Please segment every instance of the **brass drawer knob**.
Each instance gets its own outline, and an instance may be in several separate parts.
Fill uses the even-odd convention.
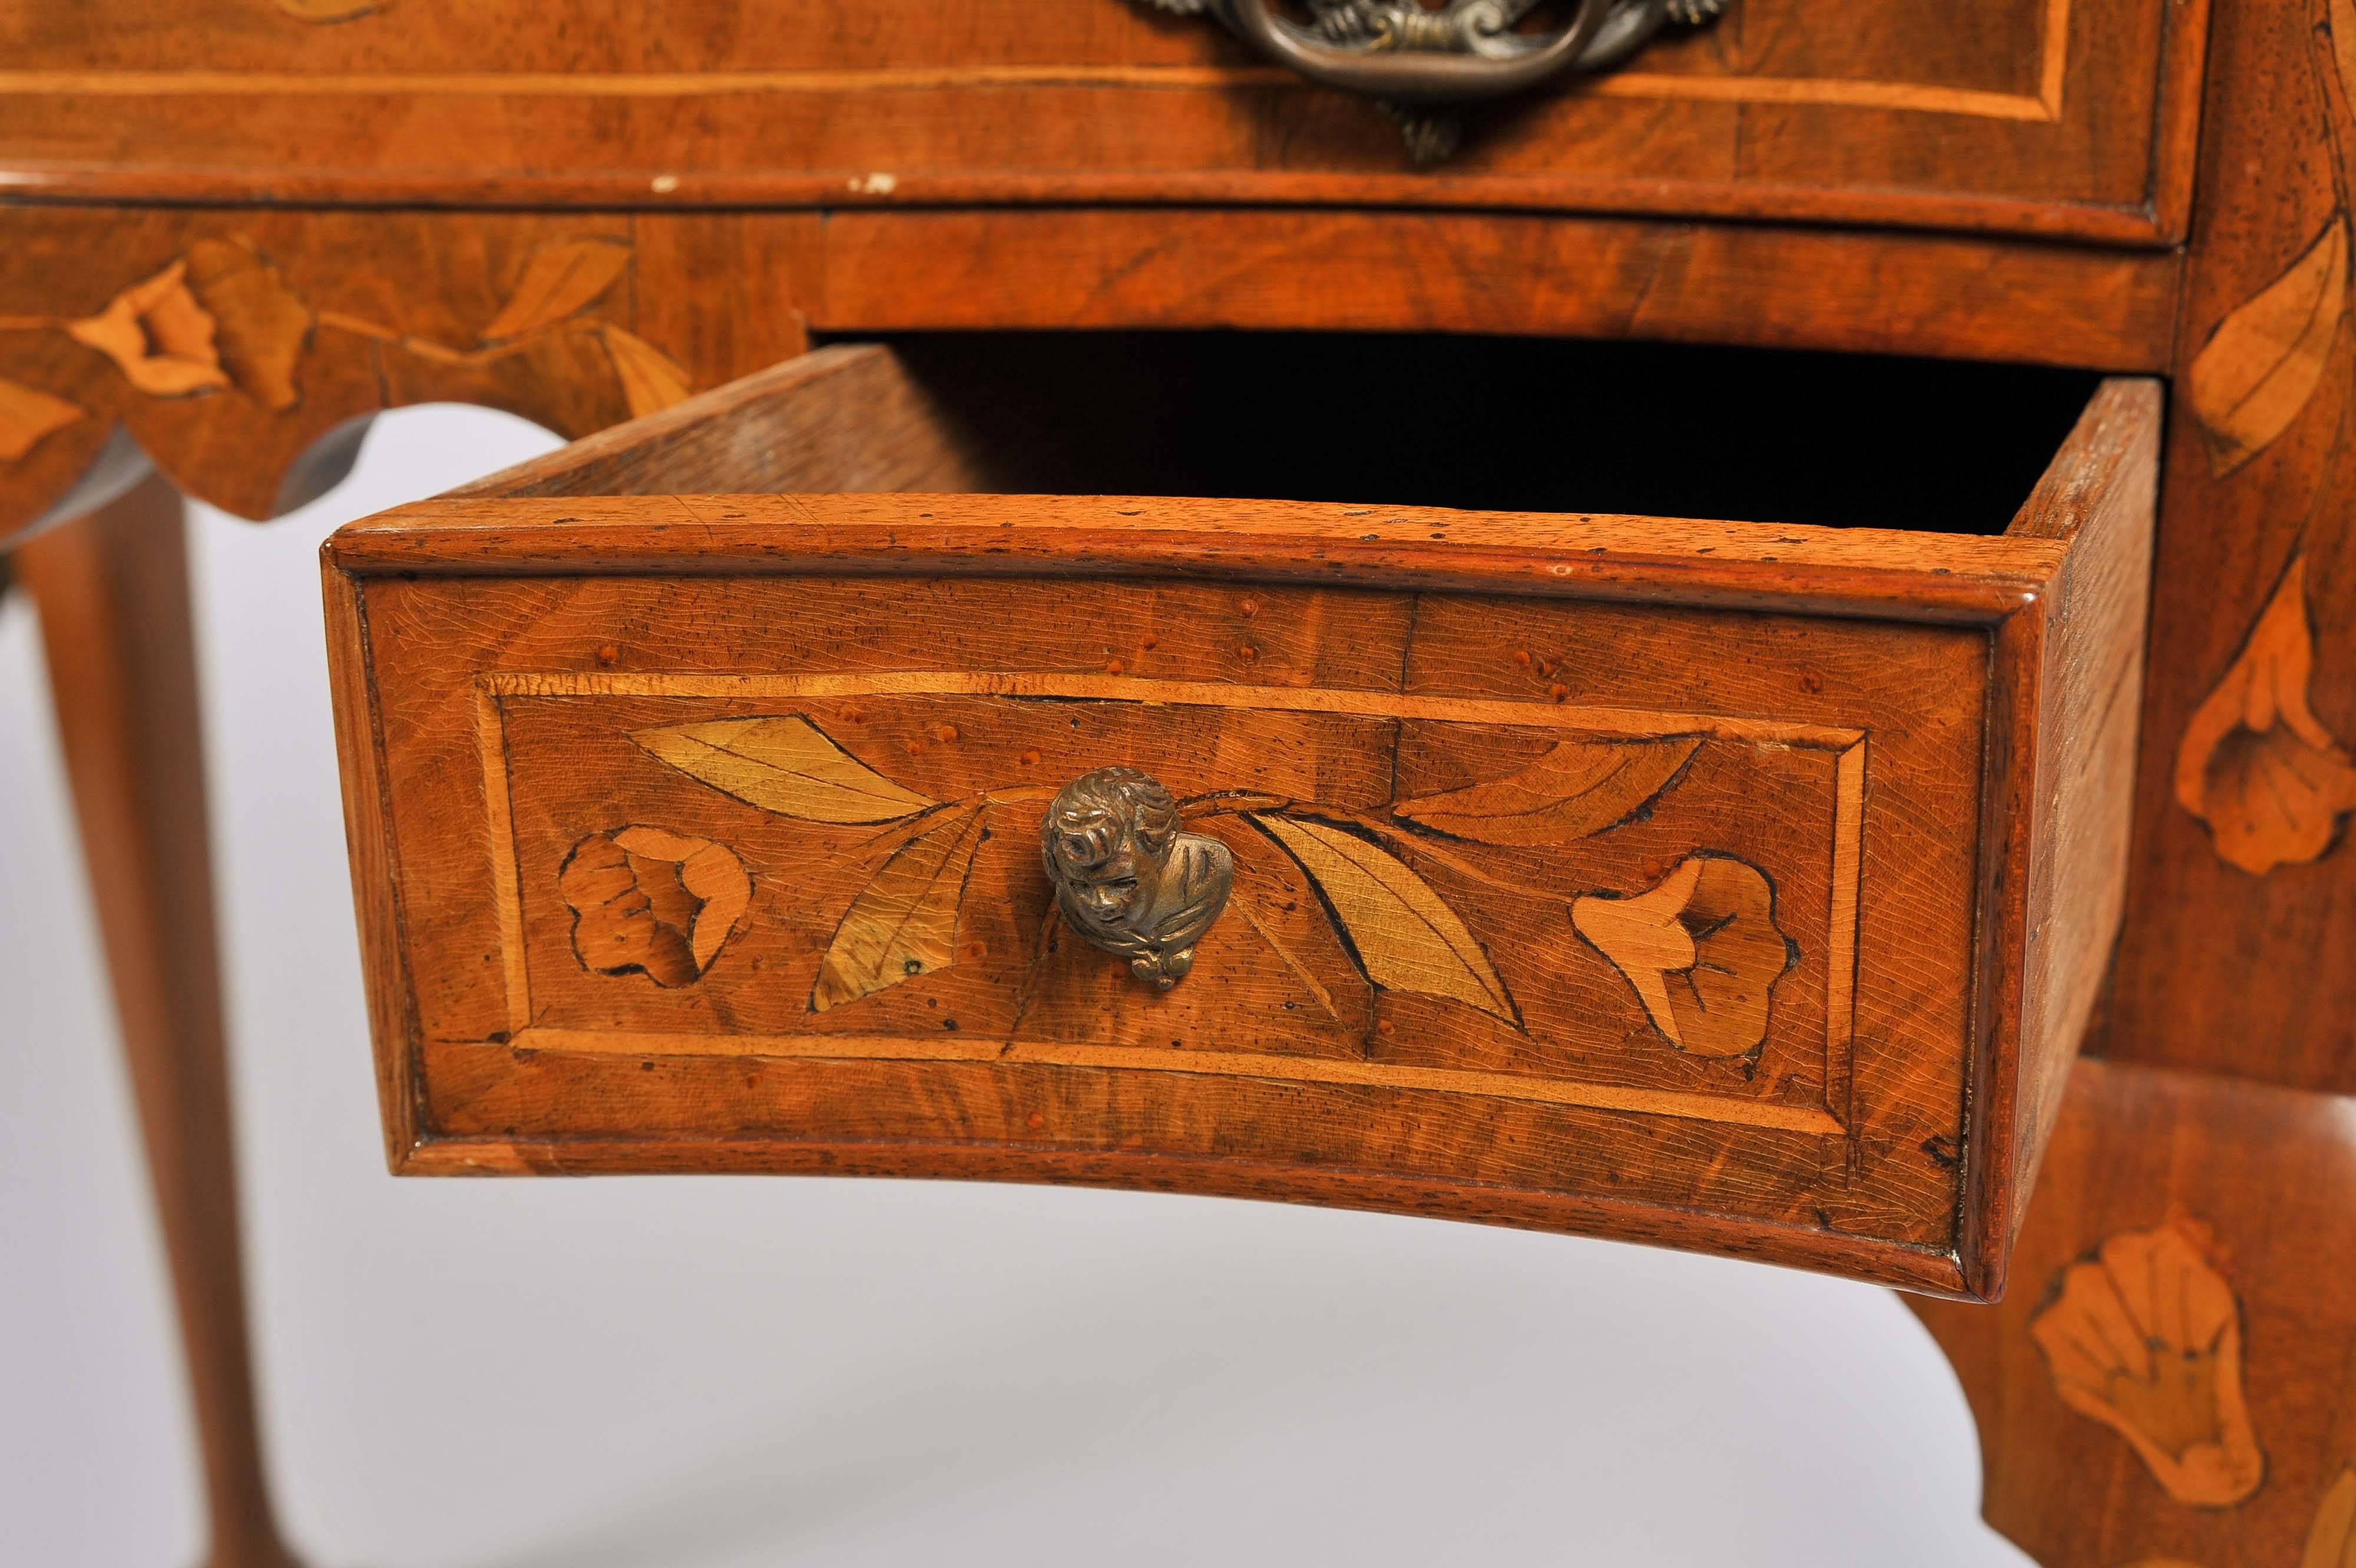
[[[1517,28],[1537,0],[1452,0],[1434,10],[1415,0],[1307,0],[1307,25],[1279,16],[1269,0],[1145,0],[1155,8],[1177,14],[1208,13],[1269,59],[1321,83],[1369,96],[1399,124],[1413,161],[1426,166],[1446,159],[1461,139],[1464,106],[1527,91],[1559,74],[1606,72],[1627,61],[1666,26],[1704,27],[1721,16],[1729,0],[1569,0],[1569,15],[1558,31],[1527,34]]]
[[[1233,859],[1227,846],[1214,839],[1181,831],[1178,805],[1167,789],[1140,769],[1116,766],[1094,769],[1064,787],[1053,800],[1042,826],[1043,858],[1065,922],[1094,946],[1128,960],[1134,977],[1166,991],[1192,969],[1194,947],[1226,907],[1233,883]]]

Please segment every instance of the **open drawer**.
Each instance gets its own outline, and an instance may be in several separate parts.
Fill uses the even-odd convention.
[[[776,1171],[1038,1179],[1274,1197],[1558,1229],[1758,1257],[1930,1292],[1992,1298],[2121,916],[2160,398],[2150,381],[2082,381],[1986,533],[1271,500],[989,493],[1130,477],[1155,489],[1238,472],[1149,429],[1155,404],[1235,413],[1163,364],[1101,387],[1005,353],[830,347],[454,494],[347,526],[323,551],[338,735],[391,1162],[410,1172]],[[1972,512],[1995,465],[1976,451],[1876,496],[1890,522]],[[1143,770],[1168,794],[1106,775],[1059,809],[1062,897],[1043,861],[1043,821],[1062,787],[1111,765]],[[1440,451],[1430,468],[1497,478],[1496,454]],[[1696,446],[1696,480],[1742,483]]]

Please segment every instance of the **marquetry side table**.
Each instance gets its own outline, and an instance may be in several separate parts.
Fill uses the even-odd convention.
[[[455,0],[115,0],[0,5],[0,546],[13,584],[35,596],[140,1110],[203,1433],[216,1568],[275,1568],[243,1324],[178,495],[260,520],[320,493],[378,410],[439,399],[510,409],[576,440],[550,466],[344,535],[329,553],[356,876],[368,927],[381,1080],[397,1168],[811,1168],[865,1136],[890,1145],[841,1167],[1141,1183],[1408,1208],[1742,1251],[1999,1305],[1910,1298],[1959,1369],[1987,1449],[1987,1511],[2051,1568],[2348,1561],[2356,1538],[2356,331],[2348,327],[2356,14],[2347,0],[2001,0],[1934,15],[1898,0],[1574,0],[1507,25],[1464,5],[1088,1],[485,11]],[[1075,778],[1152,749],[1119,728],[985,751],[991,703],[1215,708],[1267,746],[1196,754],[1261,773],[1294,753],[1333,762],[1317,789],[1224,796],[1248,898],[1257,874],[1304,896],[1228,994],[1367,1026],[1320,1056],[1284,1021],[1129,1039],[1192,999],[1250,922],[1231,910],[1188,948],[1163,1014],[1107,989],[1100,1031],[953,1048],[896,1024],[851,1067],[808,1045],[868,1010],[918,1006],[917,982],[985,989],[1001,952],[889,942],[815,977],[867,881],[789,909],[767,903],[762,834],[838,832],[859,819],[749,802],[628,737],[798,719],[742,734],[874,792],[946,857],[1073,779],[1023,776],[1023,756]],[[1574,339],[1770,350],[1792,378],[1758,417],[1794,420],[1807,354],[1915,357],[1953,446],[1817,530],[1723,456],[1748,412],[1590,344],[1575,361],[1658,393],[1627,440],[1677,437],[1676,476],[1735,475],[1716,506],[1480,499],[1479,376],[1387,380],[1371,362],[1289,408],[1253,402],[1206,359],[1074,393],[1073,342],[1128,332],[1140,356],[1281,333],[1529,348]],[[912,575],[1004,611],[994,577],[1046,559],[1118,585],[1129,642],[1079,653],[1066,618],[1019,646],[901,662],[852,693],[822,650],[749,635],[726,643],[758,704],[691,713],[720,674],[663,618],[723,580],[746,596]],[[621,705],[596,821],[556,820],[405,883],[394,835],[434,789],[475,810],[505,775],[452,769],[379,679],[477,692],[498,725],[543,679]],[[1447,878],[1544,865],[1569,832],[1603,846],[1546,932],[1602,1032],[1556,1027],[1490,912]],[[434,595],[578,580],[527,667],[442,667],[395,631]],[[1963,362],[2083,373],[2062,423],[2002,507],[1955,520],[2028,413],[1968,382]],[[700,1012],[782,929],[808,1005],[730,1046]],[[1350,465],[1426,458],[1462,522],[1404,510],[1358,527]],[[1610,622],[1633,646],[1701,626],[1736,660],[1581,666],[1580,617]],[[1478,617],[1419,673],[1405,605],[1473,598],[1525,637],[1480,650]],[[1321,1108],[1317,1141],[1179,1148],[1204,1129],[1274,1128],[1269,1074]],[[1743,938],[1734,1019],[1696,1026],[1701,942]],[[1454,750],[1322,730],[1301,690],[1362,719],[1457,726]],[[1353,875],[1415,912],[1452,956],[1418,970]],[[1790,790],[1823,789],[1833,825],[1750,835],[1734,829]],[[1156,497],[1238,497],[1249,559]],[[1297,420],[1294,466],[1235,467],[1233,437]],[[1894,771],[1934,729],[1956,784],[1908,796]],[[1044,918],[1045,882],[980,859],[1005,908]],[[490,999],[577,1008],[536,1047]],[[1913,883],[1892,800],[1945,835]],[[462,969],[445,940],[488,918],[496,976]],[[1026,499],[1066,489],[1142,498],[1104,517]],[[634,1057],[580,1019],[666,1020]],[[631,951],[603,966],[567,947],[582,918]],[[700,917],[745,877],[744,933]],[[1346,603],[1362,635],[1332,644],[1308,620]],[[665,511],[734,489],[773,510]],[[1225,1121],[1172,1084],[1217,1079]]]

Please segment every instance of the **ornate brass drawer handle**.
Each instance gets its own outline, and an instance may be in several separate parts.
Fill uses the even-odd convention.
[[[1233,859],[1227,847],[1215,839],[1181,832],[1178,805],[1165,787],[1137,768],[1109,766],[1085,774],[1058,791],[1042,825],[1042,855],[1065,921],[1093,946],[1128,960],[1133,976],[1166,991],[1192,969],[1194,947],[1226,907],[1233,883]]]
[[[1144,0],[1158,9],[1184,16],[1207,12],[1269,58],[1320,82],[1368,95],[1401,125],[1413,161],[1427,166],[1448,157],[1461,138],[1462,106],[1525,91],[1561,73],[1599,73],[1622,65],[1668,24],[1697,28],[1719,18],[1729,0],[1573,0],[1567,25],[1553,34],[1525,34],[1515,29],[1537,0],[1450,0],[1442,9],[1429,9],[1415,0],[1305,0],[1312,19],[1307,27],[1277,15],[1269,0]]]

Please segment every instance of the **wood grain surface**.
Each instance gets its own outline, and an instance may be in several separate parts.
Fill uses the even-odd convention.
[[[432,1171],[820,1170],[1082,1181],[1348,1204],[1697,1246],[1965,1296],[2013,1289],[1999,1311],[1923,1305],[1982,1417],[1991,1519],[2051,1568],[2344,1567],[2356,1545],[2343,1095],[2356,1089],[2349,822],[2356,817],[2349,219],[2356,19],[2349,0],[2005,0],[1975,8],[1755,0],[1612,79],[1483,113],[1451,166],[1419,175],[1367,108],[1261,67],[1212,27],[1101,0],[973,7],[616,9],[595,24],[427,0],[112,1],[0,13],[0,538],[42,512],[124,427],[184,491],[262,518],[317,493],[378,410],[441,398],[508,408],[573,437],[637,424],[331,543],[326,574],[339,746],[391,1163]],[[1063,497],[990,501],[1102,434],[1084,418],[1011,456],[997,423],[943,395],[943,358],[838,347],[731,387],[826,335],[1081,328],[1507,333],[1943,356],[2174,376],[2149,640],[2136,634],[2148,547],[2152,389],[2108,386],[2008,533],[1983,538],[1700,521]],[[104,757],[108,705],[153,708],[177,556],[113,561],[156,510],[106,534],[63,530],[10,558],[52,618],[112,640],[68,728],[91,743],[84,814],[132,824],[91,846],[128,1036],[198,1042],[140,1080],[153,1157],[175,1248],[224,1564],[279,1563],[248,1434],[223,1184],[177,1179],[218,1155],[200,857],[167,755]],[[1058,945],[1017,868],[1034,794],[1108,746],[1151,749],[1239,846],[1239,894],[1197,976],[1157,1009]],[[808,791],[702,761],[701,725],[792,717],[810,731],[718,732],[761,767],[922,800],[905,820],[807,821]],[[1707,384],[1662,408],[1707,453],[1723,403]],[[2137,760],[2127,879],[2117,877],[2128,757]],[[908,488],[928,499],[725,493]]]
[[[2356,798],[2356,560],[2348,524],[2356,492],[2356,334],[2348,330],[2350,150],[2356,133],[2356,17],[2344,0],[2220,6],[2217,69],[2179,350],[2179,411],[2169,443],[2138,787],[2131,902],[2104,1050],[2120,1058],[2208,1069],[2344,1093],[2356,1084],[2356,858],[2346,846]]]
[[[2069,1072],[2108,980],[2116,939],[2123,924],[2161,426],[2161,389],[2152,381],[2107,381],[2015,521],[2009,537],[2065,540],[2072,546],[2055,591],[2042,596],[2038,613],[2008,620],[1998,650],[2037,665],[2034,707],[1996,707],[1995,772],[2026,767],[2025,807],[2012,814],[2010,860],[1987,866],[1987,905],[2025,934],[2019,949],[1994,943],[1993,952],[2025,954],[2019,967],[1993,970],[1983,983],[2006,1000],[1994,1016],[2019,1015],[2018,1044],[1996,1037],[1995,1055],[2019,1054],[2017,1073],[1987,1075],[1978,1122],[2009,1163],[2008,1212],[1966,1218],[1996,1235],[2016,1234]],[[2000,691],[2028,693],[2028,680]]]
[[[80,476],[117,426],[127,428],[184,492],[255,519],[297,505],[335,477],[306,474],[305,457],[342,448],[376,411],[434,399],[502,407],[577,437],[760,370],[802,351],[809,333],[980,328],[1298,328],[1601,336],[1975,357],[2133,371],[2168,363],[2179,258],[1979,240],[1489,214],[1065,209],[887,214],[371,212],[0,206],[0,536],[38,515]]]
[[[1897,947],[1852,958],[1829,928],[1844,853],[1838,761],[1858,735],[1806,717],[1719,725],[1654,689],[1558,704],[1547,693],[1591,639],[1658,668],[1687,639],[1736,639],[1751,659],[1803,660],[1851,704],[1907,706],[1881,773],[1895,818],[1910,823],[1954,797],[1947,782],[1976,755],[1985,633],[1937,627],[1865,639],[1837,623],[1795,642],[1745,632],[1740,611],[1664,624],[1657,610],[1558,606],[1498,628],[1495,604],[1267,585],[1065,586],[1047,579],[708,577],[552,579],[387,576],[360,587],[387,768],[396,870],[424,1064],[421,1113],[428,1146],[621,1134],[655,1144],[760,1130],[790,1155],[849,1144],[1040,1144],[1131,1162],[1302,1164],[1293,1196],[1319,1195],[1319,1166],[1628,1198],[1872,1233],[1933,1258],[1952,1242],[1954,1171],[1915,1145],[1960,1139],[1965,986],[1873,1019],[1869,1044],[1829,1014],[1834,962],[1911,975],[1970,948],[1971,874],[1919,825],[1890,828],[1923,868],[1885,893],[1918,913],[1881,927]],[[1054,784],[1113,758],[1162,776],[1253,871],[1242,895],[1260,918],[1223,923],[1202,942],[1195,982],[1157,996],[1053,927],[1034,823]],[[1583,947],[1569,916],[1574,898],[1641,894],[1697,848],[1762,867],[1781,897],[1753,913],[1770,950],[1734,979],[1783,1000],[1782,1022],[1724,1059],[1682,1051],[1654,1027],[1624,966]],[[605,969],[584,942],[594,906],[566,881],[589,833],[642,826],[728,845],[755,880],[752,926],[689,983]],[[1490,846],[1392,827],[1388,805],[1516,771],[1557,744],[1663,744],[1699,729],[1711,737],[1643,822],[1556,846]],[[667,733],[798,781],[792,754],[725,729],[808,727],[878,796],[878,779],[913,797],[889,820],[834,828],[814,785],[771,794],[670,748]],[[872,900],[946,927],[948,943],[848,983],[827,977]],[[1829,1184],[1854,1095],[1901,1155]],[[538,1105],[458,1066],[467,1056],[558,1065],[565,1085]],[[488,800],[488,819],[454,819],[449,788]],[[500,627],[497,663],[460,626]],[[485,820],[513,867],[484,864]],[[1766,814],[1736,806],[1753,791],[1780,802]]]
[[[2260,1565],[2340,1568],[2356,1549],[2356,1294],[2344,1288],[2356,1257],[2356,1101],[2119,1061],[2077,1064],[2014,1261],[2018,1287],[1995,1309],[1911,1299],[1955,1367],[1980,1425],[1987,1520],[2048,1568]]]
[[[294,1568],[273,1515],[261,1448],[246,1320],[230,1088],[220,984],[182,500],[153,477],[105,509],[48,532],[12,556],[16,575],[37,605],[56,714],[150,1178],[167,1256],[202,1468],[208,1568]]]
[[[605,7],[589,26],[557,9],[492,17],[452,0],[342,6],[331,24],[241,0],[109,0],[60,12],[21,6],[0,16],[0,167],[13,188],[87,199],[630,206],[1137,202],[1522,208],[1923,225],[2164,245],[2181,235],[2206,4],[2152,5],[2138,0],[1993,0],[1964,11],[1890,0],[1747,0],[1713,28],[1655,42],[1630,69],[1483,113],[1459,155],[1437,172],[1408,167],[1394,128],[1367,104],[1270,70],[1216,27],[1115,0],[986,1],[948,16],[924,0],[878,0],[851,13],[816,5],[705,5],[690,16],[642,0]]]
[[[734,216],[678,216],[649,238],[630,217],[0,209],[8,242],[0,259],[0,536],[37,516],[80,475],[119,425],[183,491],[252,518],[272,517],[322,488],[305,458],[349,448],[367,418],[382,409],[442,399],[506,408],[568,435],[585,435],[801,351],[808,339],[788,301],[748,295],[716,307],[692,297],[694,269],[785,267],[806,220],[777,218],[752,237]]]
[[[454,496],[542,497],[694,492],[714,488],[708,480],[725,480],[725,489],[847,492],[980,489],[984,483],[980,456],[894,353],[875,345],[847,345],[821,349],[691,398],[658,413],[577,440],[563,448],[448,492]]]
[[[326,548],[344,741],[359,872],[397,1166],[851,1169],[1158,1183],[1674,1237],[1673,1210],[1713,1215],[1689,1239],[1951,1293],[1993,1294],[2042,1122],[2041,1090],[2016,1125],[2012,1079],[2064,1063],[2115,920],[2118,835],[2081,825],[2124,800],[2124,777],[2073,777],[2069,811],[2051,805],[2053,774],[2115,746],[2113,693],[2132,669],[2158,402],[2148,382],[2106,384],[2005,536],[1228,501],[992,496],[533,496],[607,472],[633,489],[768,476],[843,385],[921,421],[886,350],[845,348],[659,415],[498,482],[342,530]],[[1110,760],[1154,772],[1238,865],[1234,913],[1200,943],[1197,978],[1156,994],[1058,929],[1037,864],[1036,817],[1057,784]],[[2078,860],[2094,892],[2055,917],[2053,854]]]
[[[2177,255],[1900,233],[1483,214],[1113,209],[1054,214],[1001,210],[833,213],[825,231],[822,292],[811,320],[841,333],[942,328],[1201,327],[1532,333],[1921,354],[2125,371],[2164,369],[2172,339]]]

